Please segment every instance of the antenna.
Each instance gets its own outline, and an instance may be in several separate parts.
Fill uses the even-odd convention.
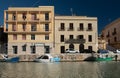
[[[73,8],[71,8],[70,10],[71,12],[72,17],[73,15]]]
[[[38,3],[39,3],[40,0],[36,1],[32,6],[34,6]]]

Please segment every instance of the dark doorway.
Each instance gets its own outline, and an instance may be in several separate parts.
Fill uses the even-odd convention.
[[[80,54],[81,53],[85,52],[84,51],[84,44],[80,44],[79,47]]]
[[[74,45],[72,44],[70,44],[69,47],[69,49],[74,49]]]
[[[88,48],[90,52],[91,54],[92,52],[92,46],[88,46]]]
[[[61,49],[61,53],[65,53],[65,46],[61,46],[61,47],[60,51]]]

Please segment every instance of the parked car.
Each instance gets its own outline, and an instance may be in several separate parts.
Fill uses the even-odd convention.
[[[34,60],[34,62],[36,62],[46,63],[51,62],[59,62],[60,60],[60,58],[56,56],[57,57],[54,57],[49,54],[44,54],[46,55],[42,55]]]
[[[79,51],[78,50],[70,49],[66,49],[66,51],[64,52],[69,53],[79,53]]]
[[[120,49],[118,49],[117,48],[116,53],[120,53]]]
[[[100,49],[99,48],[98,53],[104,54],[105,53],[109,53],[109,51],[108,50]]]
[[[87,49],[83,49],[85,50],[81,51],[81,53],[95,53],[97,52]]]

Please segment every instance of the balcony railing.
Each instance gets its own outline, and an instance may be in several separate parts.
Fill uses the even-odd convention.
[[[51,22],[51,21],[50,17],[48,20],[43,19],[39,19],[41,20],[39,21],[45,23],[43,22],[47,23],[46,22],[48,23]]]
[[[107,38],[111,36],[109,34],[105,36],[107,37]]]
[[[65,28],[59,28],[59,31],[65,31]]]
[[[66,42],[64,43],[78,43],[82,44],[85,43],[85,39],[68,39],[64,41]]]
[[[37,19],[26,19],[28,18],[24,19],[22,18],[14,20],[11,18],[7,19],[6,18],[6,22],[46,22],[44,23],[49,22],[51,22],[51,19],[48,20],[36,18]]]
[[[116,35],[118,33],[114,32],[113,31],[112,35]]]
[[[39,31],[22,31],[24,30],[18,31],[14,31],[6,30],[6,33],[17,34],[21,33],[26,34],[38,34],[42,33],[43,34],[47,34],[51,33],[51,30],[47,31],[43,30]]]
[[[87,31],[93,31],[93,29],[89,29],[88,27]]]
[[[74,28],[69,28],[66,30],[70,31],[74,31]]]
[[[84,29],[80,28],[76,29],[79,31],[84,31]]]

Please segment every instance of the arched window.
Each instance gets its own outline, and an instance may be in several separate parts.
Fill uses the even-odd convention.
[[[69,49],[74,49],[74,45],[72,44],[70,44],[69,47]]]

